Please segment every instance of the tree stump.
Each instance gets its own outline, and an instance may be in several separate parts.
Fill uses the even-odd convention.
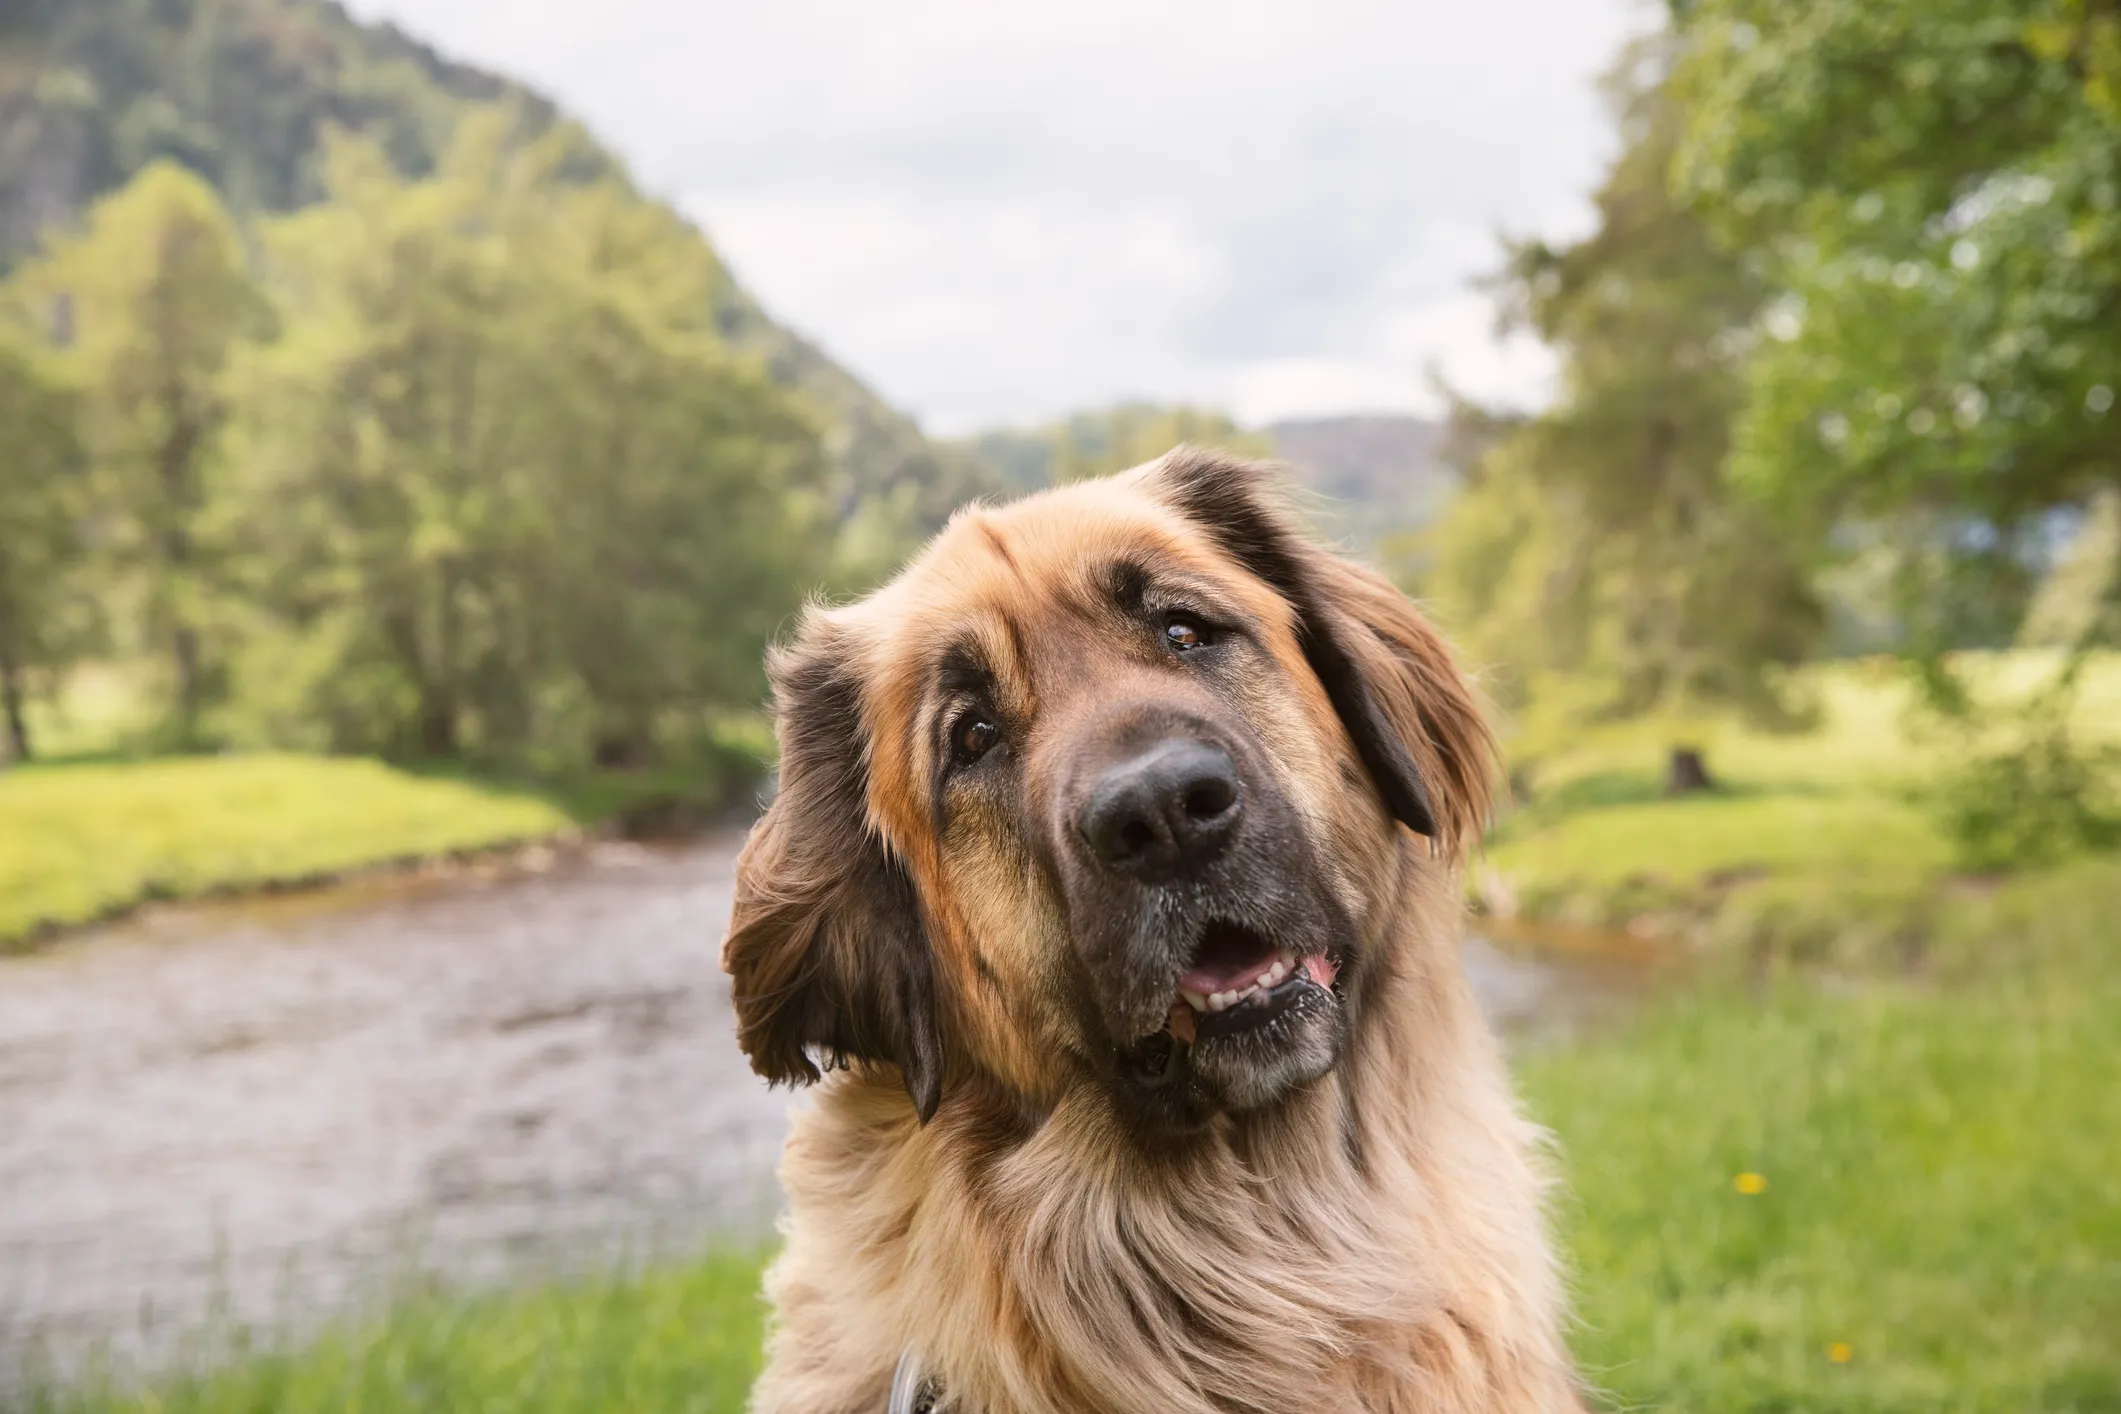
[[[1691,747],[1673,747],[1670,752],[1665,793],[1669,796],[1679,796],[1709,790],[1715,785],[1709,774],[1701,750]]]

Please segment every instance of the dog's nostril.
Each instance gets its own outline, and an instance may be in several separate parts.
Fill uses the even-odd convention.
[[[1234,783],[1227,778],[1211,777],[1195,782],[1184,795],[1184,808],[1189,815],[1198,820],[1210,819],[1227,811],[1236,802]]]
[[[1146,823],[1139,821],[1130,821],[1121,830],[1121,842],[1125,851],[1130,854],[1138,854],[1146,851],[1155,843],[1155,833]]]

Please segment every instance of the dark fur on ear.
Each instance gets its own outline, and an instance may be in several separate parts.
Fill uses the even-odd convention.
[[[1478,839],[1487,822],[1498,754],[1478,704],[1441,637],[1387,579],[1312,544],[1277,495],[1277,473],[1270,466],[1187,445],[1169,453],[1145,472],[1145,488],[1212,535],[1226,553],[1281,594],[1293,607],[1303,649],[1392,816],[1456,856]]]
[[[940,1103],[943,1069],[932,957],[915,887],[903,865],[869,826],[860,685],[847,670],[834,630],[811,628],[794,647],[776,649],[768,662],[778,709],[781,788],[740,856],[734,908],[721,962],[732,978],[739,1042],[757,1071],[773,1083],[807,1084],[852,1061],[895,1064],[924,1123]]]

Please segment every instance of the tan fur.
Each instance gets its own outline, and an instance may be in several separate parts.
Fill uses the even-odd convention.
[[[910,1347],[946,1381],[946,1408],[974,1414],[1226,1414],[1230,1411],[1565,1411],[1583,1407],[1561,1333],[1564,1306],[1541,1222],[1537,1134],[1521,1117],[1460,965],[1459,864],[1484,821],[1494,756],[1475,701],[1440,638],[1384,579],[1314,550],[1307,568],[1430,788],[1438,838],[1425,841],[1387,818],[1298,642],[1292,608],[1168,503],[1171,466],[1155,464],[1126,476],[960,517],[902,577],[858,605],[813,615],[794,653],[829,642],[861,686],[864,832],[911,880],[933,959],[944,1059],[940,1108],[922,1125],[895,1066],[863,1060],[828,1074],[796,1117],[783,1164],[786,1245],[767,1280],[775,1312],[767,1368],[752,1397],[758,1414],[869,1414],[883,1409],[894,1363]],[[972,632],[997,662],[1014,712],[1052,734],[1116,694],[1173,690],[1108,653],[1067,608],[1069,579],[1111,548],[1138,548],[1212,580],[1267,626],[1274,671],[1246,688],[1245,705],[1377,962],[1353,1046],[1325,1078],[1262,1113],[1222,1118],[1202,1141],[1149,1153],[1123,1133],[1055,1000],[1053,958],[1067,942],[1040,872],[977,807],[954,812],[940,838],[928,805],[923,737],[929,660],[942,634]],[[832,848],[806,851],[797,837],[831,780],[792,781],[747,850],[725,963],[735,975],[747,1048],[771,1075],[772,1026],[827,947],[844,962],[863,947],[859,929],[802,919],[831,888]]]

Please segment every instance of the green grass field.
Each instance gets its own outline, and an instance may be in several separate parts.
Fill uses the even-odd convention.
[[[1816,705],[1817,721],[1802,732],[1773,733],[1727,725],[1705,732],[1683,732],[1655,719],[1547,736],[1531,765],[1532,796],[1506,815],[1474,870],[1476,897],[1489,906],[1573,923],[1619,925],[1644,915],[1677,914],[1669,931],[1684,932],[1734,896],[1767,892],[1783,902],[1806,891],[1821,896],[1814,907],[1831,915],[1851,895],[1934,894],[1954,871],[1954,849],[1924,793],[1965,745],[1911,709],[1908,679],[1890,663],[1847,663],[1807,670],[1797,688]],[[2083,742],[2121,741],[2121,660],[2110,656],[2091,665],[2076,703],[2073,728]],[[2024,652],[1975,661],[1970,676],[1992,697],[2023,694],[2054,668],[2054,655]],[[1704,745],[1719,787],[1712,793],[1671,799],[1662,795],[1664,753],[1676,739]]]
[[[32,764],[0,769],[0,954],[61,929],[109,916],[146,902],[325,880],[349,871],[512,845],[624,818],[662,829],[696,822],[753,778],[772,754],[770,726],[759,717],[736,717],[723,725],[711,756],[654,770],[485,777],[468,768],[403,768],[372,759],[274,752],[176,756],[139,755],[148,728],[136,683],[115,667],[82,671],[61,703],[38,703],[33,725],[45,756]]]
[[[1948,926],[1930,977],[1853,987],[1798,975],[1770,987],[1764,999],[1725,989],[1675,998],[1642,1024],[1536,1058],[1521,1075],[1534,1109],[1558,1133],[1568,1188],[1559,1212],[1583,1321],[1575,1344],[1586,1371],[1622,1408],[1734,1411],[2121,1411],[2121,1115],[2121,954],[2109,923],[2121,905],[2121,863],[2100,860],[2024,881],[1970,906]]]
[[[573,823],[566,808],[538,795],[404,772],[372,760],[262,754],[21,767],[0,774],[0,947],[47,928],[89,921],[141,902],[327,876],[361,866],[488,847],[553,834]]]

